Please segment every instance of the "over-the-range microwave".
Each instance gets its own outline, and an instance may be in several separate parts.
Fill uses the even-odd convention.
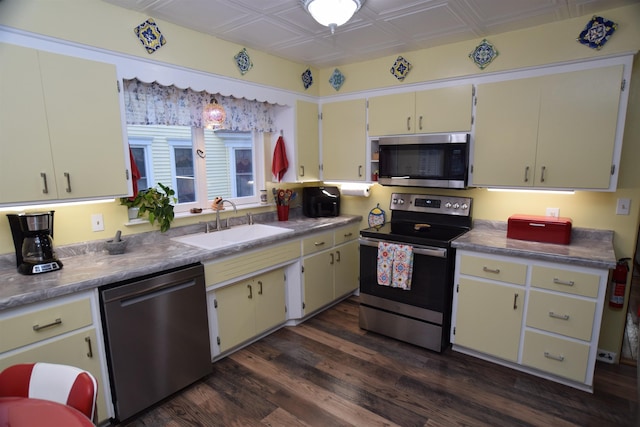
[[[464,189],[467,185],[470,135],[466,133],[442,133],[436,134],[379,137],[379,173],[378,180],[381,185]]]

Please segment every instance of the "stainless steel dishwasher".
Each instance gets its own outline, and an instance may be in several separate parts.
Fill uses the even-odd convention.
[[[115,284],[100,289],[100,295],[113,399],[117,419],[122,421],[149,407],[168,396],[207,375],[212,371],[204,275],[204,269],[201,263],[152,276]]]

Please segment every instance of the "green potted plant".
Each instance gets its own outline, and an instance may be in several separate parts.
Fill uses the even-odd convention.
[[[137,208],[139,209],[137,217],[143,217],[146,212],[149,222],[153,225],[157,221],[160,227],[160,232],[166,232],[170,227],[175,215],[173,203],[177,202],[175,195],[175,191],[169,187],[158,182],[158,186],[139,191],[133,198],[120,198],[120,204],[126,206],[131,210]]]

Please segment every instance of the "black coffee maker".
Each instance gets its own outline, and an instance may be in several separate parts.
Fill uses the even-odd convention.
[[[16,261],[19,273],[27,275],[35,274],[59,270],[63,265],[58,259],[55,252],[52,239],[53,235],[53,229],[54,211],[47,212],[12,214],[7,214],[11,229],[16,253]]]

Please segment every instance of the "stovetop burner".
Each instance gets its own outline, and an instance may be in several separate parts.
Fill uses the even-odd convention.
[[[459,197],[393,193],[391,199],[390,207],[392,214],[390,221],[381,227],[373,227],[361,231],[361,236],[415,244],[426,244],[443,247],[448,246],[451,241],[471,229],[472,222],[471,213],[471,207],[472,199]]]

